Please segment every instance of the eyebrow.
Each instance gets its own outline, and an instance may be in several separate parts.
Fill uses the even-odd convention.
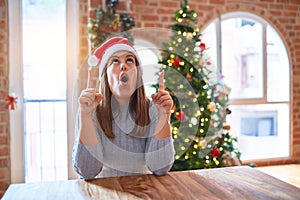
[[[130,57],[134,58],[136,57],[132,54],[129,54],[125,56],[125,58],[129,58]],[[117,55],[113,56],[109,59],[111,60],[117,58],[118,59],[121,57],[119,56],[115,56]]]

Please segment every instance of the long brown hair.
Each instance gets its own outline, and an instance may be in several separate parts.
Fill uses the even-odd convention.
[[[137,66],[137,80],[136,89],[130,99],[129,106],[129,110],[130,114],[135,121],[135,126],[129,135],[136,136],[146,136],[149,129],[150,119],[149,115],[149,111],[150,101],[146,95],[143,83],[142,76],[142,72],[138,62],[136,60]],[[96,113],[97,119],[105,135],[110,138],[114,138],[116,136],[113,132],[113,126],[112,128],[114,118],[113,117],[112,106],[111,108],[113,98],[112,93],[110,90],[108,80],[107,73],[106,73],[108,65],[106,65],[102,73],[100,83],[101,81],[100,87],[101,85],[100,91],[103,96],[102,100],[96,109]]]

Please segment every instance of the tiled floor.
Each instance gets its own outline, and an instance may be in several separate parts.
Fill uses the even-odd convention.
[[[300,164],[289,164],[287,165],[281,165],[271,166],[261,167],[257,167],[255,168],[265,173],[273,176],[281,180],[296,186],[300,188]]]

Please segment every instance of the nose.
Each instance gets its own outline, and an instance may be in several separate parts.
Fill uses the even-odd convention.
[[[124,64],[123,61],[120,66],[121,71],[127,71],[127,67],[125,62]]]

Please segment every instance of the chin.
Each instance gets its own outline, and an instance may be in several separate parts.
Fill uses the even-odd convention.
[[[123,91],[113,94],[117,100],[128,101],[128,103],[130,99],[133,93],[134,92],[124,91],[123,89]]]

